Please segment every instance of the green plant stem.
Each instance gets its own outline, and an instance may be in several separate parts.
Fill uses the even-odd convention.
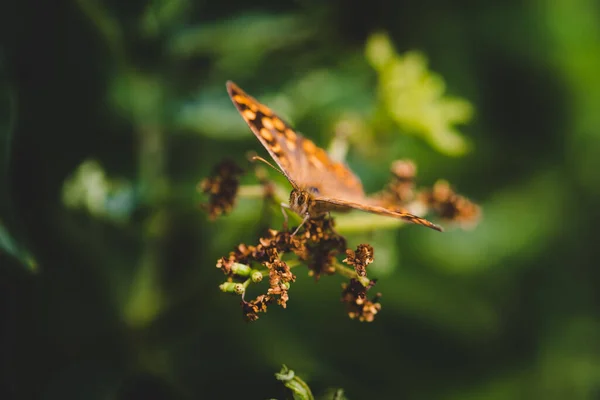
[[[337,273],[347,278],[358,278],[358,276],[354,270],[347,267],[336,261],[334,264],[335,269],[336,273]]]
[[[334,264],[335,271],[340,275],[347,278],[352,279],[357,279],[363,286],[367,287],[370,282],[369,278],[365,277],[361,277],[352,269],[347,267],[340,263],[336,260]],[[300,266],[304,264],[298,260],[288,260],[290,261],[285,261],[290,269]],[[253,283],[251,278],[247,278],[242,284],[245,290],[248,288],[251,283]],[[267,268],[262,270],[257,270],[264,276],[268,276],[270,271]]]
[[[256,185],[241,185],[238,190],[238,196],[242,198],[247,198],[252,199],[265,197],[265,193],[266,189],[263,185],[258,184]]]
[[[348,278],[358,280],[364,287],[368,287],[370,283],[370,279],[368,277],[364,276],[358,276],[358,275],[354,270],[347,267],[343,265],[336,261],[334,265],[336,272],[341,275]]]
[[[406,223],[398,219],[366,213],[361,213],[357,211],[349,215],[346,215],[336,218],[336,229],[341,232],[346,233],[359,233],[378,230],[389,229],[395,229],[400,227]]]

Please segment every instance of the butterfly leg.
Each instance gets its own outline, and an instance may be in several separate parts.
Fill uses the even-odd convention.
[[[310,218],[310,214],[306,214],[303,220],[300,224],[292,234],[292,237],[296,235],[296,234],[300,229],[308,220]]]

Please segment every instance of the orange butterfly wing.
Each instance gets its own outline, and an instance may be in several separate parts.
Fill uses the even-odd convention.
[[[315,202],[324,202],[330,205],[355,209],[379,215],[391,217],[404,220],[411,223],[421,225],[442,232],[443,230],[441,227],[423,218],[417,216],[408,212],[398,211],[374,205],[371,205],[366,202],[358,202],[334,198],[316,197]]]
[[[246,93],[233,82],[228,81],[226,85],[228,93],[234,104],[255,135],[266,149],[295,188],[305,190],[309,189],[321,209],[331,209],[335,207],[356,209],[372,213],[401,219],[437,230],[442,232],[442,228],[427,220],[409,213],[385,208],[372,204],[371,200],[366,197],[360,179],[346,166],[342,163],[333,161],[323,149],[318,147],[310,140],[297,133],[283,120],[270,109]]]
[[[324,150],[293,130],[290,126],[270,109],[246,93],[233,82],[228,81],[226,86],[230,97],[238,110],[255,135],[294,186],[300,189],[315,188],[320,195],[353,199],[360,199],[365,197],[361,181],[349,168],[342,163],[333,161]]]

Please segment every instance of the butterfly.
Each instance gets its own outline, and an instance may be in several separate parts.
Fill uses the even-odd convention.
[[[246,93],[233,82],[228,81],[226,85],[229,96],[243,118],[280,168],[282,173],[292,185],[293,189],[290,194],[289,203],[281,205],[291,209],[304,219],[293,234],[297,233],[301,226],[310,219],[322,217],[332,211],[343,212],[355,209],[371,213],[400,219],[416,224],[422,225],[441,232],[442,228],[425,219],[409,213],[380,206],[365,194],[361,181],[345,164],[332,160],[324,149],[317,146],[313,142],[296,132],[270,109]]]

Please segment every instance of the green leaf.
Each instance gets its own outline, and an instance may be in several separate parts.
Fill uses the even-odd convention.
[[[445,95],[445,83],[442,77],[428,70],[426,57],[418,52],[408,52],[402,55],[398,54],[386,34],[374,34],[369,39],[365,50],[367,60],[379,75],[379,92],[380,100],[388,118],[400,129],[420,136],[439,152],[452,156],[461,156],[469,150],[469,144],[459,132],[453,126],[468,122],[473,115],[473,107],[468,101],[458,98],[452,98]]]
[[[315,400],[309,387],[302,379],[297,376],[293,370],[289,369],[286,365],[282,365],[281,370],[275,374],[276,379],[284,383],[287,388],[291,390],[292,393],[295,400]]]

